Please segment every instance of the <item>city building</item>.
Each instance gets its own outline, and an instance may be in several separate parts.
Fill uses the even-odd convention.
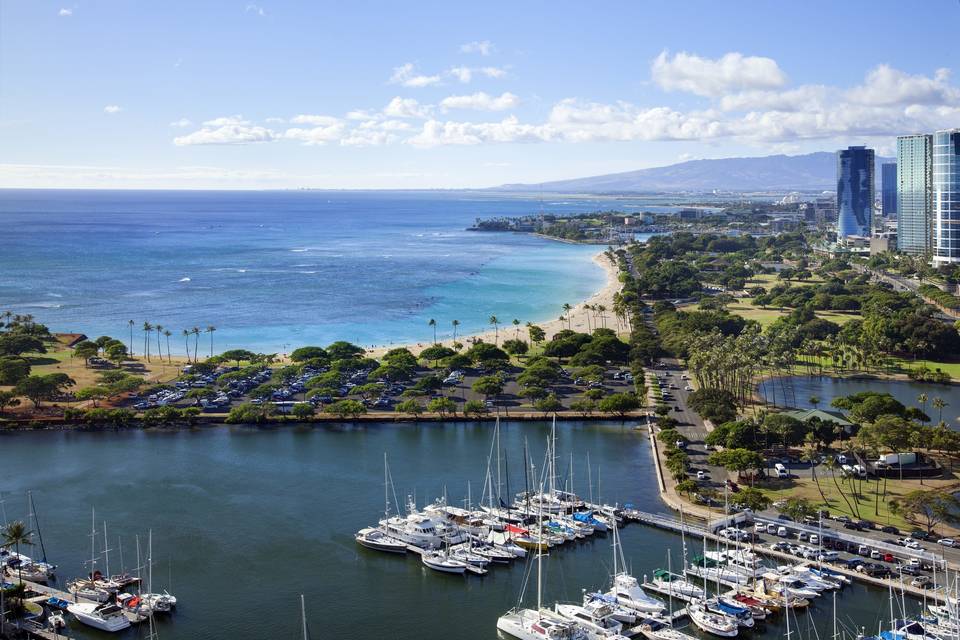
[[[874,150],[861,146],[853,146],[837,152],[837,206],[838,210],[837,239],[841,243],[845,237],[855,236],[869,238],[872,228],[873,208],[875,191],[874,168]]]
[[[837,221],[837,209],[834,195],[829,197],[819,197],[814,201],[815,215],[815,219],[818,224],[835,224]]]
[[[874,234],[870,240],[870,254],[871,256],[883,253],[896,251],[897,243],[897,234],[894,232],[883,232]]]
[[[897,169],[897,163],[883,163],[881,166],[881,177],[882,181],[881,190],[881,212],[883,217],[888,218],[895,216],[897,212],[897,192],[898,188]]]
[[[960,129],[936,131],[933,136],[933,259],[935,264],[954,263],[960,262]]]
[[[929,255],[932,251],[932,176],[933,162],[932,158],[933,136],[925,134],[903,136],[897,137],[897,235],[898,249],[902,252],[914,255]],[[887,182],[884,177],[884,189]]]

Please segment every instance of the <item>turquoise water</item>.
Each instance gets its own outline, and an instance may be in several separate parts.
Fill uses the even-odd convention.
[[[154,533],[154,589],[167,588],[179,598],[178,612],[160,622],[160,637],[167,640],[299,638],[299,595],[304,593],[312,638],[452,638],[493,640],[497,617],[516,603],[524,584],[524,563],[493,568],[487,576],[448,576],[426,571],[414,556],[399,557],[361,549],[352,538],[357,529],[375,523],[384,509],[383,456],[387,451],[398,498],[415,495],[420,506],[445,492],[458,505],[471,490],[474,501],[480,496],[490,444],[491,426],[465,423],[266,428],[218,427],[186,432],[28,432],[0,435],[4,471],[0,487],[8,518],[26,517],[25,491],[33,490],[49,559],[58,564],[60,582],[83,574],[90,551],[91,507],[96,509],[98,530],[108,521],[111,571],[120,569],[120,547],[126,568],[135,566],[135,535],[145,547],[148,530]],[[575,490],[589,496],[586,458],[590,456],[594,490],[606,501],[633,502],[638,508],[661,512],[646,433],[632,430],[632,424],[567,422],[558,424],[558,472],[565,477],[572,452]],[[554,549],[544,561],[544,601],[580,601],[581,589],[605,586],[611,567],[610,538],[597,538]],[[639,577],[667,564],[668,549],[675,568],[682,557],[681,537],[635,524],[622,529],[623,548],[632,571]],[[528,443],[532,461],[541,469],[549,423],[503,423],[501,440],[511,492],[520,491],[524,443]],[[886,592],[855,585],[837,596],[841,623],[848,628],[863,625],[872,630],[887,611]],[[809,628],[815,619],[821,637],[830,637],[830,601],[823,601],[799,618],[804,637],[814,637]],[[753,637],[782,638],[786,626],[781,618],[752,633]],[[72,636],[83,639],[108,637],[73,625]],[[529,583],[525,604],[535,603],[536,582]],[[115,637],[138,638],[144,630],[131,630]],[[691,554],[700,546],[688,539]]]
[[[815,396],[820,399],[818,407],[829,409],[829,403],[833,398],[868,391],[889,393],[907,407],[921,407],[918,397],[923,393],[928,397],[924,412],[935,422],[939,420],[940,413],[932,404],[934,399],[939,397],[947,403],[942,415],[944,421],[953,429],[960,429],[960,386],[916,382],[905,380],[875,380],[859,378],[840,378],[808,376],[793,376],[782,379],[778,377],[775,382],[766,381],[758,387],[758,391],[766,396],[768,400],[782,406],[786,405],[801,408],[813,408],[810,398]]]
[[[521,234],[467,232],[475,218],[536,213],[542,205],[534,198],[459,192],[173,192],[1,191],[0,218],[5,234],[0,259],[0,308],[33,315],[56,330],[112,335],[129,341],[128,321],[158,323],[173,331],[172,348],[184,352],[181,330],[215,325],[214,350],[247,347],[268,352],[284,352],[297,345],[344,339],[367,345],[432,339],[428,319],[437,319],[440,336],[449,336],[454,318],[461,322],[460,333],[487,330],[491,314],[508,323],[556,319],[564,305],[585,299],[602,286],[606,275],[590,259],[604,247],[570,245]],[[574,199],[542,204],[550,212],[588,212],[611,207],[606,200]],[[209,336],[201,336],[201,352],[209,349]],[[625,200],[617,206],[640,206]]]

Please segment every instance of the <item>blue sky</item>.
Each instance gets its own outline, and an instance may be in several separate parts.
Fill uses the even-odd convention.
[[[0,0],[0,187],[227,188],[460,188],[567,178],[670,164],[684,159],[830,150],[850,144],[868,144],[890,154],[895,134],[960,126],[960,88],[956,25],[960,23],[959,0],[843,2],[480,2],[176,2]]]

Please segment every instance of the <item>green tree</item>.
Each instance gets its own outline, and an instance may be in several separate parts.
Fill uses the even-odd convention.
[[[578,412],[585,417],[591,415],[596,410],[597,406],[593,400],[585,398],[571,402],[570,407],[571,410]]]
[[[740,478],[746,470],[759,470],[764,467],[765,461],[762,455],[756,452],[740,448],[738,449],[728,449],[712,452],[708,457],[708,464],[716,466],[720,466],[730,471],[736,471]]]
[[[99,354],[100,347],[97,343],[87,340],[78,343],[74,348],[73,355],[84,360],[85,366],[89,366],[89,360]]]
[[[545,331],[539,326],[528,323],[527,327],[528,331],[528,335],[531,342],[538,345],[544,341],[546,337]]]
[[[503,349],[508,353],[515,356],[520,356],[525,354],[529,351],[529,346],[527,342],[519,339],[509,339],[504,341]]]
[[[51,400],[68,387],[76,384],[70,377],[62,373],[42,375],[32,375],[21,380],[14,388],[17,395],[24,396],[33,402],[35,409],[39,408],[43,400]]]
[[[355,418],[366,413],[366,408],[361,402],[350,399],[344,399],[333,402],[324,408],[324,412],[334,415],[342,419],[349,417]]]
[[[427,411],[438,414],[440,417],[444,417],[448,414],[455,417],[457,407],[456,403],[449,398],[443,397],[439,397],[429,401],[427,405]]]
[[[10,523],[5,526],[2,531],[3,547],[8,549],[13,548],[19,556],[22,545],[29,546],[33,546],[33,532],[29,530],[24,522],[18,520]],[[22,583],[22,563],[18,563],[18,581]]]
[[[26,353],[46,353],[46,348],[42,341],[36,337],[18,332],[9,332],[5,333],[0,333],[0,356],[20,356]]]
[[[275,405],[269,403],[265,403],[258,405],[251,403],[242,403],[242,404],[232,407],[226,419],[226,423],[237,424],[256,424],[266,422]]]
[[[0,358],[0,385],[15,385],[21,380],[29,375],[31,370],[30,364],[25,360],[19,357],[4,356]]]
[[[491,396],[497,396],[503,392],[504,386],[504,382],[500,375],[489,375],[478,378],[471,387],[474,392],[482,395],[487,399]]]
[[[942,422],[943,420],[942,416],[943,410],[949,404],[939,397],[935,397],[932,402],[934,408],[938,409],[938,422]]]
[[[431,318],[428,322],[428,326],[432,327],[433,331],[433,340],[432,344],[437,344],[437,333],[436,335],[437,327],[437,323],[435,319]]]
[[[927,532],[931,533],[938,524],[945,522],[957,522],[960,517],[956,514],[960,513],[960,501],[952,494],[945,491],[936,491],[914,490],[891,502],[890,507],[893,512],[907,520],[925,527]]]
[[[457,331],[460,324],[460,321],[456,319],[455,318],[452,322],[453,330],[453,341],[456,342],[457,336]]]
[[[424,412],[424,406],[418,401],[414,399],[409,399],[398,403],[395,407],[395,412],[402,413],[418,417]]]
[[[549,413],[558,411],[563,408],[561,402],[555,393],[550,393],[544,397],[538,399],[533,402],[533,406],[535,409],[544,413]]]
[[[806,517],[812,517],[817,514],[817,510],[810,501],[804,498],[794,497],[790,497],[777,509],[781,513],[787,515],[795,521],[801,521]]]
[[[15,407],[20,405],[20,401],[17,397],[17,394],[13,391],[0,390],[0,414],[1,416],[7,407]]]
[[[491,315],[488,322],[495,327],[495,345],[499,344],[498,343],[498,332],[499,320],[496,315]]]
[[[99,386],[92,386],[79,389],[75,392],[74,397],[79,401],[92,401],[93,407],[96,407],[98,401],[108,397],[108,391],[105,387]]]
[[[472,415],[476,417],[479,417],[489,412],[484,403],[478,400],[467,400],[463,407],[463,414],[466,416]]]
[[[316,410],[313,404],[306,402],[302,402],[300,403],[295,403],[291,408],[291,414],[298,419],[303,420],[307,420],[313,417]]]
[[[698,491],[699,487],[697,481],[691,478],[685,478],[676,484],[676,489],[678,492],[689,496]]]
[[[614,413],[620,416],[625,416],[628,412],[636,410],[640,407],[640,403],[635,394],[629,393],[616,393],[608,396],[599,401],[598,408],[602,413]]]
[[[751,487],[741,487],[732,497],[734,502],[752,510],[756,512],[762,511],[770,507],[771,501],[762,491]]]

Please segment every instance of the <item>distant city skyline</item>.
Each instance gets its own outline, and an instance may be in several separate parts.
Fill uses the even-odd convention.
[[[952,128],[960,125],[960,86],[950,72],[960,66],[954,34],[960,3],[941,0],[907,6],[895,1],[803,4],[615,3],[597,6],[489,3],[480,5],[358,3],[317,5],[289,2],[54,3],[4,2],[0,24],[0,187],[201,188],[466,188],[573,178],[673,164],[687,159],[809,153],[865,144],[882,156],[894,156],[897,136]],[[924,47],[901,34],[903,24],[923,25]],[[848,27],[854,22],[867,38],[852,38]]]

